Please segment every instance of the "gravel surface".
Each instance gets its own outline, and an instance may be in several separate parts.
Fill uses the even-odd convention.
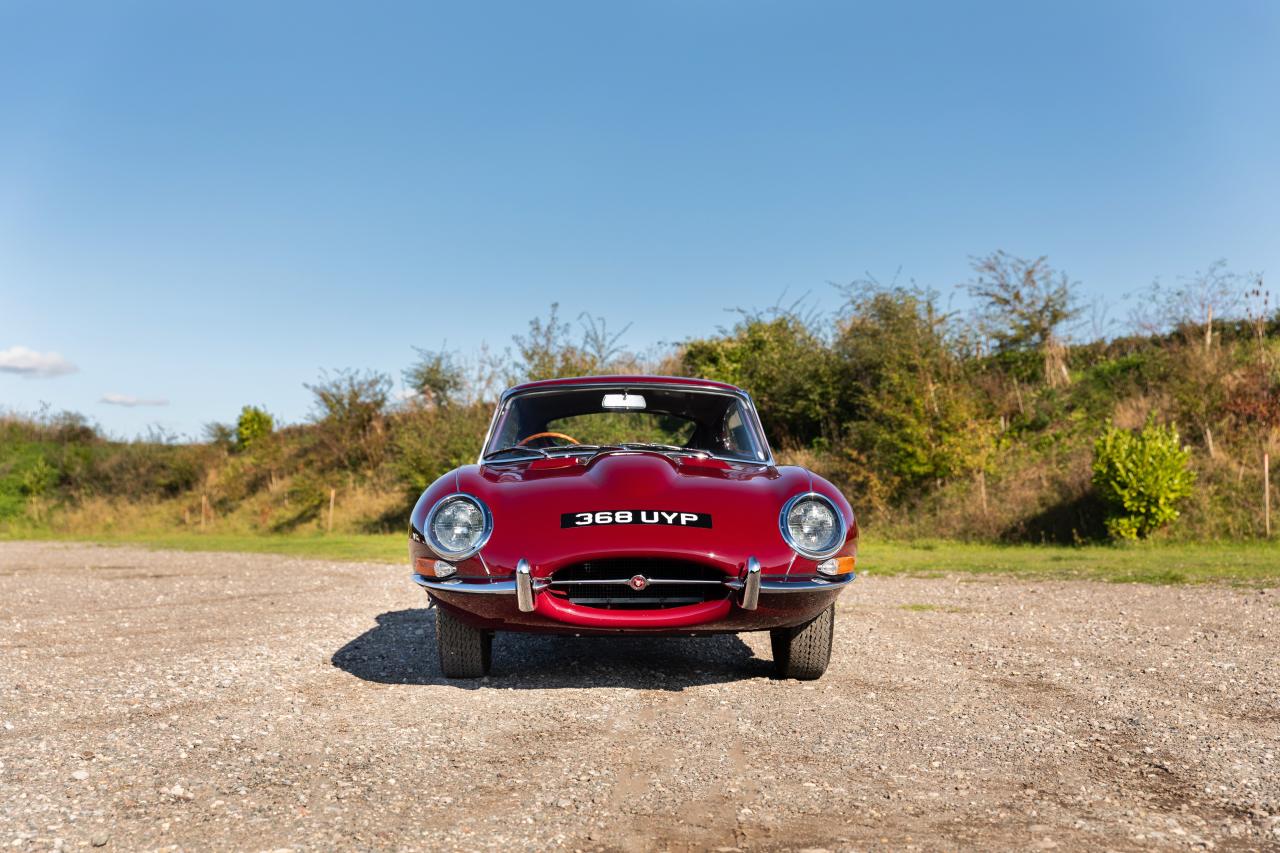
[[[95,847],[111,849],[736,849],[1280,849],[1280,591],[1215,587],[1164,587],[995,579],[860,578],[840,599],[833,666],[818,683],[771,680],[767,635],[700,639],[583,639],[498,635],[493,676],[481,682],[444,682],[435,663],[432,613],[404,567],[324,562],[264,555],[159,552],[68,544],[0,543],[0,844],[16,850]]]

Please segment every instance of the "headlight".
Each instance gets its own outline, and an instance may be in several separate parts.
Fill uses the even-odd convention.
[[[437,554],[448,560],[462,560],[474,555],[488,540],[493,528],[492,517],[487,507],[478,499],[469,495],[455,494],[440,500],[428,514],[425,533],[428,543]]]
[[[804,556],[814,559],[821,559],[831,556],[843,545],[845,533],[844,520],[835,505],[825,496],[813,492],[792,497],[783,508],[779,521],[782,535],[789,546]]]

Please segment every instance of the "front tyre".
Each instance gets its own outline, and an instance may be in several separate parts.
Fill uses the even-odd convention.
[[[441,671],[446,678],[478,678],[490,673],[493,634],[466,624],[457,618],[447,608],[436,607],[436,639]]]
[[[835,608],[834,603],[807,624],[796,627],[770,630],[770,636],[776,675],[780,678],[790,678],[804,680],[813,680],[823,675],[829,664],[832,646]]]

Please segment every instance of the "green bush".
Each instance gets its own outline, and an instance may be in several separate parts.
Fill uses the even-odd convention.
[[[245,450],[252,446],[258,440],[272,433],[274,429],[274,421],[271,415],[263,409],[255,406],[245,406],[238,417],[235,432],[236,447],[241,450]]]
[[[960,341],[955,338],[947,316],[938,308],[936,292],[866,283],[853,288],[833,345],[840,379],[838,386],[846,421],[845,441],[853,446],[895,499],[911,498],[946,481],[983,469],[993,448],[993,427],[984,414],[981,400],[965,371]]]
[[[1190,452],[1181,445],[1177,428],[1171,425],[1162,427],[1149,422],[1139,433],[1110,426],[1095,442],[1092,481],[1107,509],[1106,527],[1113,537],[1123,539],[1142,539],[1179,517],[1177,503],[1191,494],[1195,475],[1188,467]]]
[[[407,486],[414,497],[443,474],[457,467],[475,462],[490,414],[489,408],[481,404],[468,406],[452,404],[434,408],[416,408],[401,413],[396,422],[394,440],[393,468],[398,480]]]
[[[681,369],[688,375],[727,382],[745,388],[753,397],[767,433],[778,447],[803,447],[838,433],[837,387],[831,349],[805,318],[788,312],[746,315],[730,333],[712,338],[688,341],[685,345]]]
[[[332,374],[323,370],[318,383],[303,385],[314,394],[313,419],[316,425],[315,444],[320,456],[316,461],[325,468],[344,468],[351,472],[374,470],[383,460],[387,442],[386,414],[392,388],[390,376],[374,371],[338,370]]]
[[[21,487],[24,494],[33,497],[38,497],[46,493],[52,485],[56,484],[57,476],[56,469],[49,465],[43,457],[38,457],[33,465],[22,474]]]

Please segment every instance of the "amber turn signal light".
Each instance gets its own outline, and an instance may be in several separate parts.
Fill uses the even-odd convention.
[[[433,577],[444,578],[453,575],[456,571],[456,567],[450,563],[428,557],[419,556],[415,560],[415,569],[417,573],[427,577]]]
[[[817,569],[820,574],[827,576],[840,576],[852,573],[855,569],[856,558],[852,556],[844,556],[842,557],[830,558],[818,564]]]

